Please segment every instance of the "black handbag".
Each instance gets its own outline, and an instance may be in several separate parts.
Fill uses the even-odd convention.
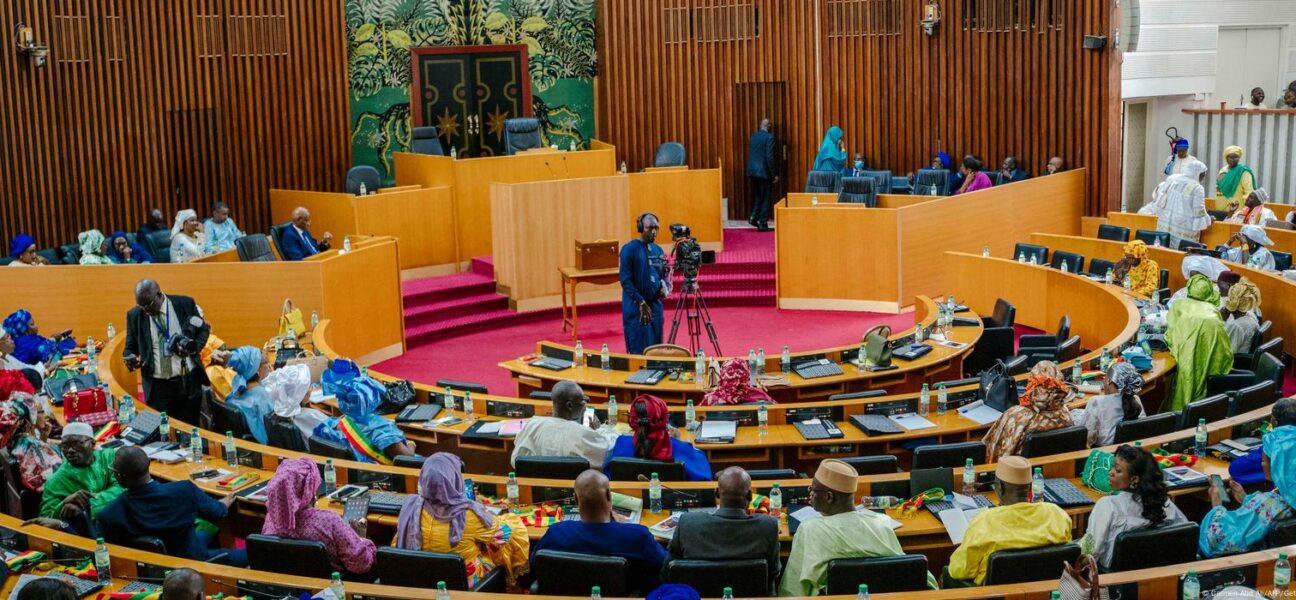
[[[375,410],[375,414],[393,414],[399,412],[415,400],[415,391],[412,383],[407,380],[392,381],[382,382],[385,388],[380,405]]]
[[[1006,364],[1001,360],[997,360],[994,365],[981,372],[979,389],[985,405],[1002,412],[1012,405],[1016,390],[1015,381],[1009,376]]]

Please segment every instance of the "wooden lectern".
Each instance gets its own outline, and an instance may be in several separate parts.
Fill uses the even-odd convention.
[[[580,283],[609,284],[619,281],[619,243],[615,240],[601,240],[590,242],[583,242],[578,239],[575,243],[575,267],[560,267],[562,282],[562,319],[564,332],[570,325],[573,339],[577,336],[577,315],[576,288]],[[570,304],[568,300],[569,289],[571,297]]]

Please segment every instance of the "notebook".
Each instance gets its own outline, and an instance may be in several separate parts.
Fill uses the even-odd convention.
[[[736,437],[736,422],[732,421],[718,421],[708,420],[703,423],[696,436],[696,441],[700,443],[732,443]]]
[[[988,406],[981,400],[977,400],[958,409],[958,414],[978,424],[983,425],[996,421],[1003,413]]]
[[[915,413],[904,413],[906,414],[892,415],[888,417],[893,422],[907,430],[911,431],[931,428],[935,428],[936,424],[925,418]]]

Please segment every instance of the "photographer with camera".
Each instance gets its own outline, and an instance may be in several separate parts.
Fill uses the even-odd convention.
[[[208,380],[197,359],[210,334],[210,327],[203,318],[201,309],[191,297],[163,294],[158,284],[148,278],[137,283],[135,291],[136,306],[128,311],[124,361],[129,370],[141,369],[145,401],[154,410],[167,412],[169,416],[189,424],[197,424],[202,390]]]
[[[664,251],[655,242],[660,226],[657,216],[652,213],[643,213],[636,219],[636,228],[641,237],[625,244],[621,249],[620,255],[619,276],[622,288],[623,322],[627,353],[640,354],[649,346],[661,343],[664,321],[663,300],[669,292],[662,266],[665,262]]]

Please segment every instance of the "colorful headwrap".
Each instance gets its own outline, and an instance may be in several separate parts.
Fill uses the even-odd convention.
[[[1223,306],[1229,311],[1245,313],[1253,310],[1261,304],[1261,294],[1257,286],[1248,279],[1242,278],[1239,282],[1234,284],[1230,289]]]
[[[103,256],[103,243],[105,238],[102,232],[97,229],[91,229],[81,232],[78,236],[78,240],[82,254],[83,255]]]
[[[8,316],[3,323],[3,329],[11,335],[16,340],[27,333],[34,319],[32,314],[25,309],[19,309]]]
[[[1141,261],[1147,257],[1148,251],[1146,243],[1141,240],[1132,240],[1124,245],[1123,250],[1124,254],[1125,254]]]
[[[448,540],[451,547],[457,545],[462,538],[466,522],[466,513],[471,510],[488,528],[493,525],[493,518],[483,505],[467,498],[459,458],[451,453],[439,452],[427,458],[420,471],[417,493],[407,497],[400,511],[396,539],[398,547],[406,549],[422,549],[421,517],[424,512],[437,521],[449,524]]]
[[[1206,302],[1213,305],[1218,305],[1219,299],[1219,292],[1217,284],[1209,280],[1204,276],[1199,273],[1193,275],[1189,280],[1187,286],[1187,296],[1191,299]]]
[[[764,400],[768,403],[772,403],[773,399],[761,389],[751,386],[750,381],[751,374],[748,364],[742,358],[732,358],[725,362],[720,370],[718,383],[715,389],[705,395],[701,404],[705,406],[714,405],[729,405],[758,402]]]
[[[238,396],[246,391],[248,382],[259,370],[263,355],[260,349],[252,346],[242,346],[232,351],[226,365],[236,373],[232,382],[231,395]]]
[[[34,390],[31,384],[22,372],[18,370],[0,370],[0,402],[7,401],[14,392],[24,392],[29,394],[33,394]]]
[[[1223,152],[1223,157],[1226,161],[1229,156],[1236,154],[1240,160],[1244,155],[1244,150],[1239,146],[1233,145],[1227,147]]]
[[[1174,143],[1174,147],[1176,150],[1181,149],[1186,149],[1190,147],[1190,143],[1188,139],[1183,137],[1178,137]]]
[[[10,249],[10,255],[15,258],[19,256],[36,243],[33,237],[25,233],[19,233],[11,240]]]
[[[1071,394],[1071,389],[1065,382],[1056,364],[1046,360],[1041,360],[1032,368],[1027,381],[1026,389],[1018,401],[1020,405],[1029,407],[1034,406],[1041,410],[1053,410]]]
[[[266,504],[267,512],[262,531],[266,535],[286,536],[296,532],[299,517],[305,511],[313,507],[321,479],[319,471],[314,462],[306,458],[293,458],[280,463],[266,489]]]
[[[1114,364],[1107,371],[1106,378],[1119,392],[1123,394],[1127,393],[1136,394],[1140,391],[1144,383],[1142,376],[1140,375],[1134,365],[1126,361],[1121,361]]]
[[[646,394],[640,396],[632,403],[630,415],[636,457],[668,462],[673,461],[673,450],[668,429],[669,411],[666,403],[658,397]]]

